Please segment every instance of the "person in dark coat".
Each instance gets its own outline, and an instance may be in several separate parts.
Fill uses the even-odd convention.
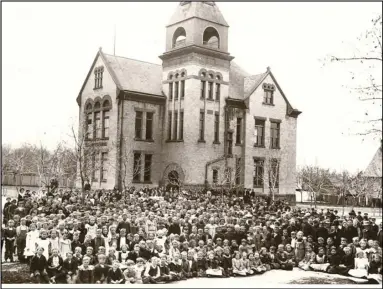
[[[84,256],[82,261],[82,265],[78,267],[78,277],[76,281],[77,284],[93,284],[94,282],[94,267],[91,265],[89,265],[90,259],[88,256]]]
[[[140,250],[140,248],[138,244],[136,244],[135,246],[134,244],[134,248],[132,252],[131,250],[128,255],[128,259],[131,260],[133,260],[136,264],[136,261],[139,256]]]
[[[170,234],[175,234],[180,235],[181,233],[181,227],[180,227],[178,219],[174,218],[172,221],[172,223],[169,227],[168,230],[168,235],[167,233],[168,237]]]
[[[150,263],[148,263],[146,268],[143,272],[143,276],[142,280],[144,284],[156,284],[161,281],[161,277],[160,268],[158,264],[158,259],[157,257],[153,257]]]
[[[43,256],[44,248],[40,247],[37,250],[36,254],[32,257],[30,265],[31,278],[35,278],[38,283],[49,283],[49,278],[46,270],[47,266],[47,261],[44,255]]]
[[[13,256],[15,252],[16,229],[14,226],[15,223],[11,218],[8,222],[6,229],[4,230],[5,246],[5,256],[4,254],[5,260],[10,260],[10,262],[13,262]]]
[[[118,261],[114,261],[112,267],[113,268],[110,268],[108,272],[107,279],[108,284],[123,284],[124,282],[124,277],[122,272],[120,268],[119,267],[119,263]]]
[[[131,222],[127,221],[127,214],[125,213],[123,213],[122,216],[123,221],[120,222],[117,227],[116,232],[119,233],[120,233],[121,228],[126,230],[126,234],[132,233],[131,232],[130,227],[130,223]]]
[[[64,275],[65,273],[66,280],[68,284],[74,284],[76,283],[76,279],[78,267],[78,263],[77,262],[73,257],[73,253],[67,251],[66,258],[63,262],[62,269]]]
[[[330,255],[328,258],[330,266],[327,268],[327,272],[331,274],[337,274],[342,271],[342,269],[339,265],[341,264],[341,257],[339,256],[337,248],[334,246],[333,245],[330,249]]]
[[[59,253],[58,249],[52,249],[51,255],[48,260],[47,263],[47,272],[50,279],[50,282],[54,284],[56,283],[60,283],[65,275],[62,270],[63,264],[63,259],[58,255]]]
[[[338,270],[338,274],[345,275],[347,275],[349,270],[353,269],[355,265],[355,260],[353,254],[352,256],[352,251],[350,247],[345,247],[344,250],[344,254],[342,258],[339,266],[337,269]]]
[[[98,257],[98,263],[94,268],[94,280],[96,284],[107,284],[108,273],[110,268],[111,267],[104,263],[106,263],[106,256],[103,254],[99,254]]]

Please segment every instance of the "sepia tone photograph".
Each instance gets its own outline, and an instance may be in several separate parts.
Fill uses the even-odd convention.
[[[330,287],[344,286],[382,288],[382,11],[380,2],[301,3],[193,1],[169,2],[70,2],[2,3],[2,24],[1,279],[2,286],[40,287],[42,283],[50,287],[76,286],[85,288],[100,284],[105,287],[241,288],[319,286]]]

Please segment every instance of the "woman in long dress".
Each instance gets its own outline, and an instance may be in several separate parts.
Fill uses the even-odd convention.
[[[29,258],[35,255],[36,245],[37,242],[39,238],[39,232],[35,223],[31,223],[29,227],[29,231],[26,236],[26,246],[24,250],[24,256],[27,258]]]
[[[366,259],[364,252],[358,252],[356,257],[355,260],[355,269],[353,269],[349,270],[348,274],[354,277],[359,278],[367,278],[368,274],[369,262],[367,257]]]

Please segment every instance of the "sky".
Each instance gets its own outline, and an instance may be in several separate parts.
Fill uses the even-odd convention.
[[[298,119],[297,146],[297,166],[316,165],[340,171],[345,169],[352,172],[365,169],[380,145],[380,139],[369,137],[363,138],[355,134],[366,109],[376,109],[360,102],[357,96],[347,88],[352,85],[349,71],[353,70],[361,75],[365,72],[361,67],[338,64],[329,64],[323,61],[328,55],[349,55],[355,47],[358,36],[371,26],[371,20],[381,12],[381,3],[247,3],[221,2],[218,6],[229,25],[229,51],[236,63],[252,74],[262,73],[269,67],[292,105],[303,112]],[[71,127],[78,120],[78,108],[76,98],[100,46],[105,53],[113,54],[114,45],[114,27],[116,27],[116,55],[157,63],[162,63],[158,56],[165,51],[165,28],[179,3],[173,2],[149,3],[13,3],[2,3],[2,142],[16,147],[24,143],[43,144],[52,149],[61,140],[68,141]]]

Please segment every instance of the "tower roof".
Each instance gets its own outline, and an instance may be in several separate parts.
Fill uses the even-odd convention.
[[[187,1],[183,1],[179,3],[179,4],[168,25],[169,26],[191,18],[198,18],[202,19],[228,27],[229,26],[223,16],[218,7],[214,1],[207,1],[197,2]]]

